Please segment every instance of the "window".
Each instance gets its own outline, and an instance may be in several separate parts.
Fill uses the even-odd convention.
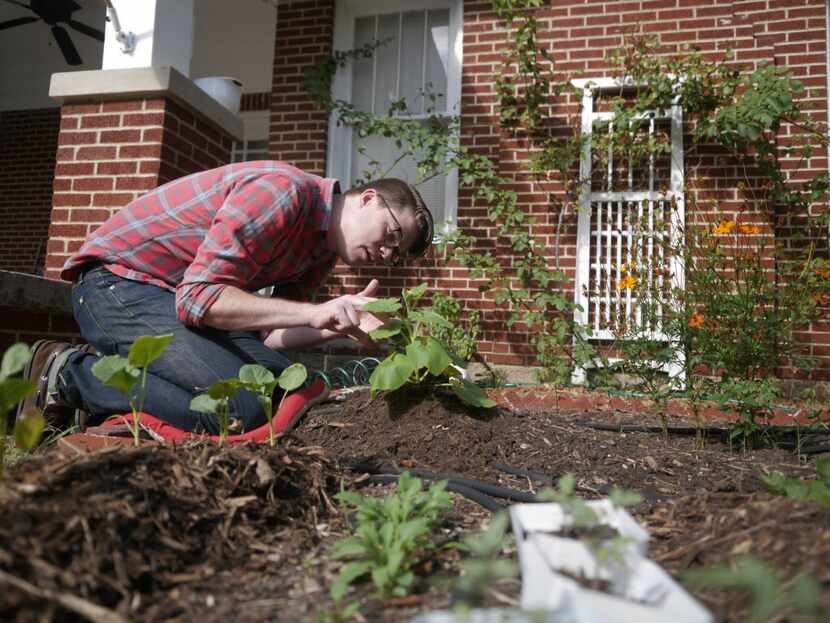
[[[384,42],[370,59],[358,59],[338,72],[333,85],[333,97],[350,102],[362,111],[385,115],[393,101],[405,99],[411,118],[426,120],[431,112],[448,117],[459,113],[462,3],[458,0],[427,0],[420,2],[365,0],[340,0],[337,5],[334,44],[336,50],[349,50],[377,40]],[[393,139],[378,137],[360,138],[351,128],[340,126],[332,118],[329,137],[328,175],[340,179],[346,188],[365,177],[366,170],[381,169],[389,176],[404,179],[417,187],[434,216],[437,231],[441,230],[439,224],[455,220],[457,197],[457,172],[418,182],[416,160],[410,157],[403,158]],[[435,94],[434,102],[424,96],[424,91]]]
[[[263,140],[248,140],[240,142],[234,142],[232,150],[231,159],[231,163],[261,160],[266,160],[269,158],[268,153],[268,139]]]
[[[591,136],[600,131],[610,131],[615,118],[606,105],[608,96],[624,94],[626,86],[612,79],[574,80],[576,86],[583,89],[582,133],[585,138],[580,167],[580,178],[583,182],[578,220],[575,301],[581,307],[575,313],[575,320],[579,325],[591,327],[593,340],[611,340],[615,334],[615,325],[619,320],[640,322],[641,314],[631,289],[621,289],[616,286],[623,277],[623,266],[630,261],[643,265],[665,265],[674,285],[683,286],[683,267],[679,258],[666,256],[663,240],[681,233],[684,217],[682,110],[678,104],[666,111],[652,111],[636,119],[635,136],[642,136],[647,145],[663,139],[670,148],[667,153],[651,152],[639,162],[615,156],[610,147],[605,154],[592,149]],[[662,289],[663,275],[650,276],[649,288]],[[573,383],[585,382],[585,370],[575,370]],[[661,339],[660,326],[653,328],[655,339]],[[668,371],[672,376],[680,373],[675,369]]]

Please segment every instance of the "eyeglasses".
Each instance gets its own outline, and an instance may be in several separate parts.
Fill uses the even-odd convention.
[[[376,193],[376,196],[388,211],[394,221],[396,228],[386,233],[384,240],[384,246],[391,250],[391,256],[388,263],[392,265],[396,265],[400,262],[401,258],[400,246],[403,240],[403,234],[402,227],[389,206],[380,194]]]

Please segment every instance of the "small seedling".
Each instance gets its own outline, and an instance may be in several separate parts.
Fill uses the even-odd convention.
[[[382,498],[370,497],[347,491],[340,492],[337,497],[345,505],[355,508],[356,527],[353,536],[339,542],[334,547],[332,555],[336,559],[350,559],[330,588],[331,599],[337,604],[342,602],[350,585],[366,575],[370,575],[378,596],[384,599],[394,596],[405,597],[414,579],[412,568],[418,557],[417,553],[435,548],[430,536],[437,527],[442,513],[452,505],[451,496],[446,490],[446,481],[435,482],[425,492],[420,480],[404,472],[400,477],[396,491]]]
[[[22,371],[31,358],[31,353],[29,347],[22,343],[16,343],[4,352],[0,369],[0,478],[3,474],[5,465],[6,438],[8,425],[7,416],[16,406],[37,388],[34,382],[14,376]],[[15,422],[14,431],[15,440],[18,446],[25,449],[30,449],[37,445],[45,425],[44,419],[40,411],[29,411],[20,415]]]
[[[103,383],[120,391],[127,396],[132,412],[131,430],[136,448],[140,442],[140,419],[139,415],[143,409],[146,392],[147,372],[151,363],[159,358],[173,339],[173,333],[156,336],[140,336],[133,343],[126,358],[119,355],[111,355],[100,358],[92,367],[93,374]],[[139,383],[137,393],[134,387]]]
[[[390,339],[395,350],[375,368],[369,380],[372,397],[383,391],[394,391],[408,383],[417,384],[430,380],[438,386],[447,387],[464,402],[472,406],[490,408],[496,404],[484,391],[475,384],[463,378],[462,373],[464,362],[443,343],[431,335],[424,335],[426,327],[452,328],[452,324],[431,308],[414,309],[415,304],[426,294],[427,284],[422,284],[415,288],[404,291],[400,299],[389,298],[376,300],[363,306],[363,311],[392,317],[383,325],[369,334],[375,340]]]
[[[239,379],[245,387],[256,394],[268,420],[269,430],[269,442],[272,447],[275,442],[275,432],[272,425],[272,420],[274,412],[272,404],[272,398],[274,390],[278,386],[282,389],[283,393],[276,411],[279,412],[283,402],[288,393],[301,387],[306,380],[308,375],[306,367],[300,363],[296,363],[289,366],[282,371],[279,377],[275,377],[267,368],[258,364],[246,364],[239,370]]]
[[[818,480],[804,480],[796,478],[789,478],[779,471],[773,471],[760,477],[763,483],[773,493],[799,500],[810,500],[830,507],[830,458],[821,458],[816,461]]]
[[[215,415],[219,425],[219,444],[223,444],[229,433],[230,423],[230,401],[243,386],[242,382],[236,379],[221,380],[213,384],[207,389],[207,393],[196,396],[191,401],[190,406],[192,410]]]
[[[785,620],[796,620],[795,615],[801,615],[797,621],[825,621],[819,601],[821,588],[814,579],[803,573],[788,581],[782,581],[777,572],[766,564],[752,557],[742,557],[731,563],[726,563],[705,569],[689,571],[683,575],[685,585],[695,588],[716,588],[750,593],[752,601],[750,619],[751,623]]]
[[[496,584],[514,578],[518,572],[515,562],[509,559],[499,557],[504,546],[509,517],[506,513],[495,514],[485,531],[466,537],[461,545],[461,549],[466,551],[471,555],[460,565],[461,573],[455,584],[455,590],[461,606],[472,608],[483,606],[489,589]]]

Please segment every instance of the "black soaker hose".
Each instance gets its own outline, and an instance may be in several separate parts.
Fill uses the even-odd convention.
[[[473,502],[492,512],[503,510],[505,506],[489,496],[474,488],[449,480],[447,486],[447,490],[463,496]],[[368,482],[383,484],[399,481],[400,474],[374,474],[369,476]]]

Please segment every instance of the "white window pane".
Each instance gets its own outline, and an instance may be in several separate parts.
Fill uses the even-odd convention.
[[[372,57],[366,59],[359,56],[352,61],[353,70],[352,103],[357,109],[366,112],[371,112],[372,101],[373,73],[374,61]],[[355,19],[355,49],[360,48],[364,45],[372,43],[375,38],[375,17],[366,17]]]
[[[425,11],[404,12],[402,19],[402,37],[400,67],[400,96],[406,99],[407,109],[411,112],[417,114],[423,113],[423,100],[421,94],[423,88],[424,70],[424,59]]]
[[[447,69],[449,46],[449,10],[430,10],[428,14],[428,25],[426,79],[427,88],[432,92],[440,95],[436,100],[434,105],[435,111],[446,111]]]
[[[414,158],[409,156],[398,160],[401,152],[394,144],[394,140],[380,137],[369,137],[362,139],[355,138],[352,148],[352,186],[357,181],[380,176],[400,178],[416,186],[433,215],[436,226],[436,230],[440,229],[447,217],[445,202],[446,176],[436,176],[424,182],[419,182],[417,168],[418,155]],[[361,153],[360,145],[364,148]]]
[[[376,62],[374,110],[375,114],[383,115],[388,111],[392,102],[398,99],[397,90],[398,46],[399,14],[387,14],[378,17],[377,39],[385,43],[375,51]]]

